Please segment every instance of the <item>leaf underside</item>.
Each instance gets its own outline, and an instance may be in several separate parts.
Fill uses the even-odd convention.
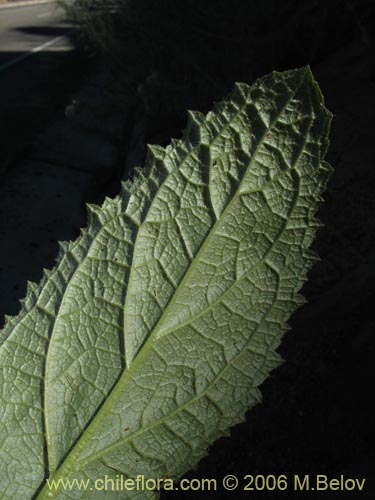
[[[55,269],[47,272],[39,285],[29,283],[27,296],[17,317],[9,318],[0,336],[0,471],[0,499],[25,498],[91,499],[92,491],[48,491],[45,478],[84,479],[116,475],[177,478],[196,465],[207,452],[208,445],[245,417],[244,413],[261,399],[258,387],[281,360],[276,350],[287,327],[287,319],[304,300],[298,293],[316,256],[308,249],[320,224],[315,215],[332,168],[323,159],[327,149],[331,114],[325,109],[321,93],[308,68],[280,73],[274,72],[251,85],[237,84],[231,95],[206,116],[191,111],[182,140],[174,140],[166,149],[150,146],[145,167],[131,183],[124,183],[120,196],[105,201],[102,207],[88,205],[89,223],[76,241],[62,244]],[[158,494],[144,491],[100,491],[100,499],[152,499]]]

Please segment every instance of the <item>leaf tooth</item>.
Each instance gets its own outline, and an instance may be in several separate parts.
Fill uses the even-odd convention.
[[[134,185],[130,180],[126,180],[121,182],[121,198],[124,198],[126,202],[128,201],[129,197],[133,194],[134,190]]]
[[[85,238],[89,233],[88,228],[86,227],[84,227],[80,229],[80,238]]]
[[[154,156],[163,159],[165,155],[165,148],[159,145],[155,144],[150,144],[148,145],[147,146],[147,151]]]
[[[239,416],[238,419],[238,423],[242,423],[246,422],[246,412],[242,412]]]
[[[231,437],[231,430],[232,429],[228,428],[224,430],[221,435],[223,437],[229,437],[227,438]],[[241,421],[240,419],[240,422],[237,423],[240,423]],[[241,420],[243,421],[245,420]]]
[[[36,283],[31,281],[27,280],[27,294],[33,294],[37,290],[38,286]]]
[[[299,308],[309,302],[308,301],[302,294],[298,293],[295,296],[295,303]]]
[[[125,191],[126,192],[128,192],[128,190],[131,186],[131,181],[129,180],[124,180],[126,181],[121,181],[121,189]]]
[[[326,161],[324,159],[321,163],[321,167],[324,168],[327,172],[329,178],[334,171],[334,168]],[[329,179],[328,177],[327,182]]]
[[[247,410],[243,410],[240,414],[236,415],[235,419],[231,421],[231,422],[228,427],[227,427],[220,429],[217,435],[216,439],[220,437],[231,437],[232,429],[235,425],[243,423],[247,422],[246,421],[246,414]],[[254,402],[252,406],[261,402],[261,394],[260,391],[256,391],[260,394],[260,398],[258,394],[258,398],[255,403]]]
[[[64,241],[58,242],[58,254],[56,258],[56,263],[59,264],[67,253],[68,253],[69,249],[69,245],[68,242]]]
[[[205,121],[205,115],[199,111],[195,110],[188,110],[188,120],[189,118],[194,121],[200,125],[204,123]]]
[[[201,113],[193,111],[188,111],[188,119],[187,124],[184,135],[184,139],[186,139],[193,145],[199,144],[201,140],[201,125],[204,120],[204,116]]]
[[[113,201],[113,199],[108,196],[107,195],[104,199],[101,212],[102,211],[108,208],[108,204],[109,206]]]
[[[101,211],[101,209],[97,204],[87,203],[86,206],[89,213],[92,213],[98,215]]]
[[[283,329],[286,334],[287,332],[292,330],[292,326],[287,322],[286,322],[284,327]]]
[[[171,138],[170,142],[170,146],[174,149],[177,149],[179,146],[181,142],[180,140],[179,142],[179,140],[175,138]]]
[[[165,148],[162,147],[158,145],[147,145],[146,149],[146,153],[145,166],[151,165],[155,163],[155,161],[159,160],[163,161],[165,156]]]
[[[284,359],[276,350],[270,358],[273,364],[273,369],[277,369],[280,366],[286,361]],[[289,328],[290,330],[290,327]]]
[[[137,166],[133,168],[134,172],[134,178],[142,179],[144,177],[143,174],[143,169],[141,167]]]
[[[240,82],[236,82],[234,86],[235,92],[236,93],[241,96],[244,101],[248,101],[249,99],[249,86],[245,84]]]
[[[318,228],[324,227],[324,223],[322,223],[320,219],[316,217],[313,217],[310,222],[309,226],[313,228],[320,229]]]
[[[309,248],[304,250],[304,255],[308,260],[311,263],[321,262],[321,259],[318,253],[317,253],[313,250]]]
[[[137,193],[144,183],[145,180],[147,180],[148,176],[145,177],[145,173],[143,169],[139,167],[135,167],[133,171],[133,177],[131,183],[131,195]]]
[[[52,271],[48,269],[43,269],[43,275],[47,280],[51,277],[52,273]]]
[[[58,241],[58,245],[59,249],[62,253],[66,253],[68,251],[69,247],[69,246],[68,242],[64,241]]]
[[[9,315],[4,315],[4,318],[5,324],[11,324],[12,322],[15,318],[15,316]]]

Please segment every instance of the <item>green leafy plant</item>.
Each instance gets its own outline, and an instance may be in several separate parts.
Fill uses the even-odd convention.
[[[121,82],[121,87],[131,94],[125,104],[126,113],[133,102],[142,107],[148,118],[149,138],[165,129],[164,141],[169,139],[170,130],[180,130],[187,109],[194,108],[208,110],[212,100],[221,98],[232,86],[233,81],[252,81],[258,76],[268,73],[276,67],[287,68],[291,63],[301,65],[318,63],[350,42],[353,36],[360,37],[360,25],[370,23],[366,6],[371,0],[341,0],[302,2],[298,0],[283,2],[276,0],[253,0],[248,2],[241,0],[186,0],[178,3],[174,0],[76,0],[59,0],[83,36],[82,41],[88,50],[104,58],[106,67],[113,69],[113,79]]]
[[[132,183],[124,183],[120,196],[105,201],[102,207],[88,206],[89,222],[77,241],[62,244],[56,267],[47,272],[39,285],[30,284],[20,315],[9,319],[1,335],[0,358],[1,407],[0,456],[2,498],[93,498],[93,491],[50,490],[45,479],[87,479],[120,474],[130,478],[142,473],[146,478],[179,477],[201,460],[211,443],[244,417],[245,412],[260,400],[259,385],[281,361],[276,351],[290,315],[303,300],[298,293],[316,256],[309,249],[319,223],[314,216],[332,169],[322,160],[326,152],[331,115],[324,107],[322,96],[308,68],[280,73],[274,72],[251,85],[237,84],[232,94],[205,117],[192,111],[182,140],[174,140],[166,149],[150,146],[144,171],[140,171]],[[149,491],[109,492],[101,492],[100,498],[153,498],[157,493]]]

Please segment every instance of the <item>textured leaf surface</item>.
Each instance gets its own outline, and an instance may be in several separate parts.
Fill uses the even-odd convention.
[[[121,194],[101,207],[89,206],[89,224],[77,241],[62,245],[56,268],[47,272],[39,286],[31,284],[19,316],[9,319],[1,335],[0,358],[1,405],[0,410],[0,494],[3,499],[27,498],[93,499],[92,491],[57,491],[52,494],[44,485],[46,478],[90,478],[123,476],[180,477],[206,454],[208,445],[242,419],[246,411],[261,399],[258,387],[280,360],[276,351],[286,327],[286,320],[302,301],[298,293],[315,258],[309,248],[319,223],[314,217],[331,170],[323,160],[327,147],[330,115],[308,68],[264,76],[251,87],[239,83],[231,95],[206,116],[190,112],[188,126],[181,141],[174,141],[166,148],[150,147],[145,170],[130,184],[125,183]],[[99,498],[154,498],[154,492],[101,492]]]

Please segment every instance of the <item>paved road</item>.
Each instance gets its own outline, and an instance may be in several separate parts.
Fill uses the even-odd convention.
[[[53,1],[48,3],[0,8],[0,172],[6,168],[25,143],[32,140],[33,136],[44,127],[53,114],[64,105],[85,69],[81,55],[75,51],[71,40],[72,26],[64,20],[64,13]]]
[[[71,27],[64,20],[64,13],[53,1],[48,3],[13,6],[4,8],[0,8],[0,71],[3,71],[22,58],[22,56],[29,55],[36,51],[45,50],[71,50],[71,45],[69,39],[65,36]]]

